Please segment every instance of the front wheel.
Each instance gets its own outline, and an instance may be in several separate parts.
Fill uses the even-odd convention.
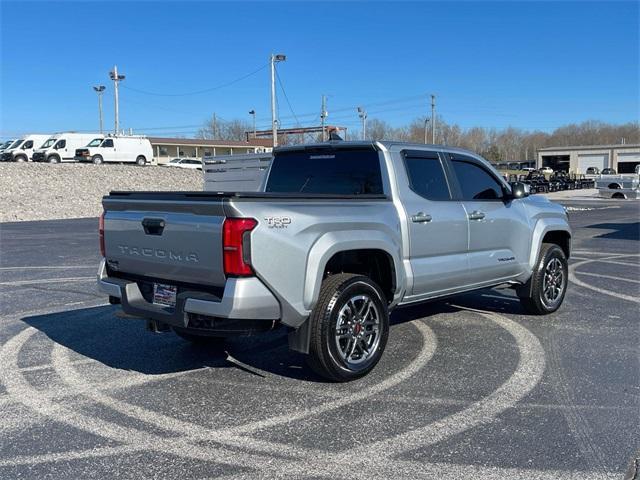
[[[103,157],[100,155],[95,155],[94,157],[93,155],[92,161],[94,164],[98,165],[103,163]]]
[[[309,366],[321,376],[331,381],[342,382],[357,379],[369,373],[379,361],[385,349],[389,328],[389,316],[387,303],[379,287],[368,277],[352,274],[337,274],[326,278],[322,284],[319,299],[309,319],[311,332],[309,351],[307,359]]]
[[[51,155],[48,159],[49,163],[60,163],[60,157],[59,157],[56,155]]]
[[[557,310],[562,303],[566,293],[568,282],[568,263],[564,252],[558,245],[545,243],[542,246],[536,266],[531,278],[519,291],[521,303],[527,312],[538,315],[548,314]]]

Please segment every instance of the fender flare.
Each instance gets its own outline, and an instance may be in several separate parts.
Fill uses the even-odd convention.
[[[569,251],[571,251],[571,244],[572,232],[566,221],[557,217],[544,217],[537,220],[532,237],[529,264],[529,268],[533,271],[541,249],[544,237],[547,233],[555,231],[563,232],[568,234],[570,240],[569,247]]]
[[[303,301],[304,308],[311,310],[318,300],[325,267],[330,259],[338,252],[353,250],[373,249],[383,251],[388,254],[393,262],[396,289],[394,293],[393,305],[399,301],[405,289],[405,277],[403,267],[400,242],[384,232],[377,230],[344,230],[340,231],[329,232],[321,236],[314,244],[309,252],[306,268]]]

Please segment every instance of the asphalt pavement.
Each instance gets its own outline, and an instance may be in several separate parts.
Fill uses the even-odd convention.
[[[640,301],[640,201],[566,201],[574,234],[569,292],[561,309],[553,315],[537,317],[525,315],[512,289],[489,289],[441,301],[394,311],[388,347],[378,367],[367,377],[348,384],[324,383],[305,366],[303,356],[288,351],[285,332],[279,330],[260,336],[229,340],[223,352],[194,346],[171,333],[147,333],[143,321],[120,318],[94,286],[98,261],[97,218],[0,224],[0,478],[78,479],[91,478],[310,478],[569,479],[619,479],[632,474],[640,443],[639,305]]]

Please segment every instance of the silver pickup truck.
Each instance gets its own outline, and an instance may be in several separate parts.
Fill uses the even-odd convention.
[[[98,286],[129,315],[146,318],[152,329],[173,329],[178,335],[195,342],[256,333],[284,325],[289,331],[289,347],[306,354],[311,367],[320,375],[338,382],[361,377],[373,369],[383,353],[389,332],[389,312],[396,307],[503,284],[515,287],[526,312],[543,315],[559,309],[567,289],[571,233],[564,209],[541,196],[529,197],[525,184],[507,184],[488,162],[472,152],[449,147],[387,142],[333,142],[276,149],[260,192],[234,193],[190,192],[113,192],[103,199],[104,212],[100,222],[100,240],[103,259],[98,272]]]

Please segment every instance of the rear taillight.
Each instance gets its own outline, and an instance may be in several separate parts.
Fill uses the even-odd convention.
[[[227,276],[252,276],[253,272],[250,261],[250,232],[254,229],[257,224],[257,220],[250,218],[226,218],[223,224],[223,245],[224,271]]]
[[[102,257],[105,257],[105,251],[104,230],[104,212],[100,215],[99,222],[99,238],[100,252]]]

